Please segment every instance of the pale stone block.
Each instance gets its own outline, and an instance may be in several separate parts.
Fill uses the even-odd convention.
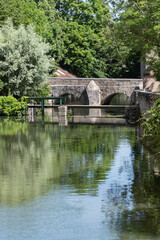
[[[89,105],[100,105],[101,103],[101,92],[99,87],[92,79],[88,85],[86,89],[88,97],[89,103]]]

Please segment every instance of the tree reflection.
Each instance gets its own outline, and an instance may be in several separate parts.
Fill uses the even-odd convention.
[[[76,192],[83,193],[95,194],[100,181],[104,180],[106,177],[106,172],[110,170],[111,165],[114,155],[119,143],[120,139],[125,138],[128,133],[125,127],[110,127],[87,125],[73,125],[63,128],[63,132],[58,125],[50,124],[45,124],[45,131],[40,124],[8,120],[0,122],[0,180],[1,184],[0,189],[0,202],[18,203],[29,200],[40,195],[48,192],[51,187],[57,189],[63,184],[68,185],[72,185]]]

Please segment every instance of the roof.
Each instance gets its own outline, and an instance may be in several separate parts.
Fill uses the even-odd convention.
[[[58,77],[61,78],[76,78],[78,77],[74,75],[63,69],[59,67],[58,68],[54,74]]]

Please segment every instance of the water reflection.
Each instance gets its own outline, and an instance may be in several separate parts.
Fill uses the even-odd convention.
[[[159,239],[160,235],[160,221],[159,223],[160,215],[160,184],[160,178],[155,175],[152,167],[151,166],[151,158],[136,141],[135,144],[130,153],[128,152],[127,156],[131,155],[131,158],[126,158],[126,154],[124,154],[125,148],[124,142],[120,148],[122,152],[121,156],[125,156],[120,160],[115,156],[114,160],[119,162],[115,163],[109,174],[116,173],[117,179],[115,177],[109,176],[111,184],[107,186],[103,208],[106,215],[105,223],[108,224],[108,221],[115,231],[119,233],[120,239]],[[124,163],[120,163],[119,160],[123,162]]]
[[[108,124],[121,125],[125,125],[127,124],[126,120],[123,115],[116,115],[117,113],[114,109],[114,114],[109,111],[102,109],[87,108],[85,109],[78,108],[68,109],[67,114],[66,116],[59,116],[58,112],[58,108],[52,108],[54,109],[49,109],[45,110],[45,114],[44,119],[42,116],[34,114],[30,114],[28,117],[28,121],[31,122],[36,122],[38,121],[43,123],[43,126],[45,122],[57,123],[57,124],[66,126],[71,123],[78,124]]]
[[[47,122],[43,128],[41,122],[22,122],[13,120],[1,119],[0,124],[0,205],[1,214],[0,218],[1,228],[0,239],[4,240],[19,239],[45,239],[50,240],[54,238],[60,240],[75,240],[88,239],[88,234],[92,240],[97,240],[152,239],[159,239],[160,235],[160,180],[159,175],[155,173],[156,160],[142,147],[141,143],[136,140],[136,132],[134,128],[129,128],[125,126],[93,125],[74,125],[62,126]],[[6,219],[5,223],[2,219]]]
[[[54,183],[56,187],[65,181],[66,184],[72,184],[77,188],[76,192],[86,192],[94,189],[96,193],[98,185],[98,180],[102,180],[105,179],[106,170],[109,170],[111,162],[114,156],[114,152],[118,144],[122,129],[116,128],[112,128],[104,132],[102,127],[86,126],[72,126],[67,128],[63,127],[63,129],[56,125],[46,124],[45,129],[39,124],[35,124],[24,122],[7,121],[8,120],[0,123],[0,140],[1,144],[0,151],[0,179],[1,183],[0,194],[0,201],[3,202],[7,201],[11,203],[24,201],[40,195],[41,193],[49,190],[51,185]]]

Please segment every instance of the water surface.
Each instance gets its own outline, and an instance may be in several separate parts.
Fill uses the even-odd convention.
[[[24,239],[33,240],[50,239],[59,240],[90,240],[160,239],[160,182],[159,174],[155,174],[154,169],[154,160],[136,139],[136,129],[124,126],[100,125],[79,125],[71,124],[63,127],[52,123],[45,124],[14,121],[1,119],[0,124],[0,227],[0,240],[19,240]]]

